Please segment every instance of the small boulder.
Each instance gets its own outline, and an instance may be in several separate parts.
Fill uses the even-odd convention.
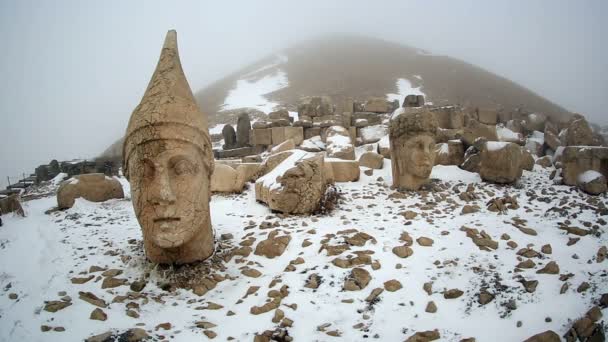
[[[365,152],[360,156],[359,161],[360,166],[366,167],[374,169],[381,169],[383,168],[383,164],[384,158],[383,156],[375,152]]]
[[[124,198],[124,194],[123,189],[119,181],[115,178],[110,178],[98,172],[93,174],[83,174],[67,180],[62,183],[57,192],[57,197],[58,207],[62,209],[70,208],[74,205],[75,199],[80,197],[92,202],[102,202],[111,199],[117,199]]]
[[[608,190],[606,178],[600,173],[592,170],[588,170],[583,172],[578,176],[578,180],[577,184],[580,189],[585,192],[591,195],[598,195],[604,193]]]
[[[518,180],[522,174],[522,153],[520,148],[517,144],[503,142],[489,141],[482,150],[480,156],[480,168],[479,173],[482,179],[497,183],[512,183]]]

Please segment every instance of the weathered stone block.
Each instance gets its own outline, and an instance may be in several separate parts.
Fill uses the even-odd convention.
[[[283,142],[288,139],[293,139],[296,145],[300,145],[304,139],[303,127],[272,127],[272,144],[277,145]]]
[[[507,142],[488,141],[482,149],[480,155],[480,168],[479,172],[482,179],[497,183],[513,183],[521,177],[522,173],[522,154],[520,146],[516,144]]]
[[[252,129],[250,139],[251,139],[250,144],[253,145],[271,145],[272,143],[272,129],[270,128],[266,128],[262,129]]]
[[[309,128],[305,128],[304,131],[304,139],[309,139],[315,136],[320,136],[321,134],[321,128],[319,127],[313,127]]]
[[[578,180],[578,176],[582,173],[589,170],[600,172],[605,178],[608,178],[608,147],[571,146],[563,148],[561,159],[563,183],[569,185],[576,185]]]
[[[335,182],[349,182],[358,181],[360,176],[360,165],[358,161],[352,160],[346,160],[331,158],[326,158],[325,163],[329,164],[332,170],[333,178]]]
[[[490,125],[495,125],[497,124],[498,116],[498,112],[496,109],[484,108],[477,108],[477,114],[479,122],[483,124]]]

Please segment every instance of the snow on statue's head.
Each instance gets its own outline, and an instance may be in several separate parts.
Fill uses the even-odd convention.
[[[205,259],[212,255],[214,250],[213,232],[211,227],[209,203],[210,197],[210,180],[213,169],[213,159],[206,118],[198,108],[182,69],[178,54],[176,32],[168,31],[157,66],[142,100],[132,113],[127,130],[123,147],[123,170],[130,183],[134,209],[143,233],[146,256],[155,263],[187,263]]]
[[[401,108],[396,111],[391,118],[389,132],[389,137],[391,149],[393,184],[395,188],[404,188],[410,190],[417,190],[424,184],[428,182],[435,160],[435,137],[438,125],[437,121],[433,113],[423,107],[421,108]]]

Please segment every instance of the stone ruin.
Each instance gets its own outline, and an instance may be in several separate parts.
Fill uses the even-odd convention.
[[[548,116],[519,109],[509,112],[497,107],[436,106],[425,104],[423,95],[407,95],[401,105],[382,98],[370,98],[365,101],[356,101],[351,98],[335,104],[329,96],[304,97],[297,104],[297,116],[284,108],[268,114],[265,120],[255,121],[249,130],[245,130],[249,121],[245,112],[238,117],[241,137],[250,136],[247,145],[229,124],[224,129],[224,150],[214,151],[219,163],[230,166],[230,170],[211,184],[213,192],[241,192],[249,181],[254,181],[273,169],[266,167],[266,172],[255,172],[256,167],[263,169],[261,162],[276,152],[295,149],[324,155],[325,182],[357,181],[361,166],[371,174],[374,169],[382,168],[384,158],[392,160],[394,186],[415,191],[428,180],[429,169],[415,182],[398,179],[408,174],[403,170],[409,163],[399,163],[400,157],[409,158],[410,152],[398,151],[406,144],[390,142],[390,117],[396,113],[414,113],[435,118],[436,130],[418,132],[434,140],[427,143],[434,151],[426,153],[432,165],[455,165],[467,171],[479,173],[484,181],[509,185],[518,181],[524,170],[532,171],[537,163],[541,168],[554,165],[561,169],[563,164],[566,181],[558,171],[557,180],[564,179],[564,184],[577,185],[589,193],[600,193],[605,191],[603,186],[583,186],[578,175],[590,170],[598,173],[588,173],[584,179],[594,178],[592,184],[605,184],[606,174],[602,152],[595,152],[589,156],[581,153],[580,158],[593,161],[578,163],[574,172],[572,162],[556,164],[554,155],[562,155],[565,146],[601,145],[602,137],[593,133],[583,116],[576,115],[568,123],[551,121]],[[355,150],[356,146],[364,146],[367,151],[356,161]],[[566,154],[567,158],[579,160],[569,156],[579,149],[569,149]],[[258,196],[259,200],[266,203],[265,196]],[[604,151],[605,147],[596,147],[598,151]]]

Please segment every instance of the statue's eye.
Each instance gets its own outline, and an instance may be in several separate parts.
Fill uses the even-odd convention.
[[[155,173],[155,169],[154,165],[150,160],[146,159],[143,162],[143,174],[144,178],[150,179],[154,177]]]
[[[176,162],[173,166],[174,172],[178,175],[190,174],[194,173],[195,169],[194,165],[189,161],[185,159],[180,159],[180,160]]]

